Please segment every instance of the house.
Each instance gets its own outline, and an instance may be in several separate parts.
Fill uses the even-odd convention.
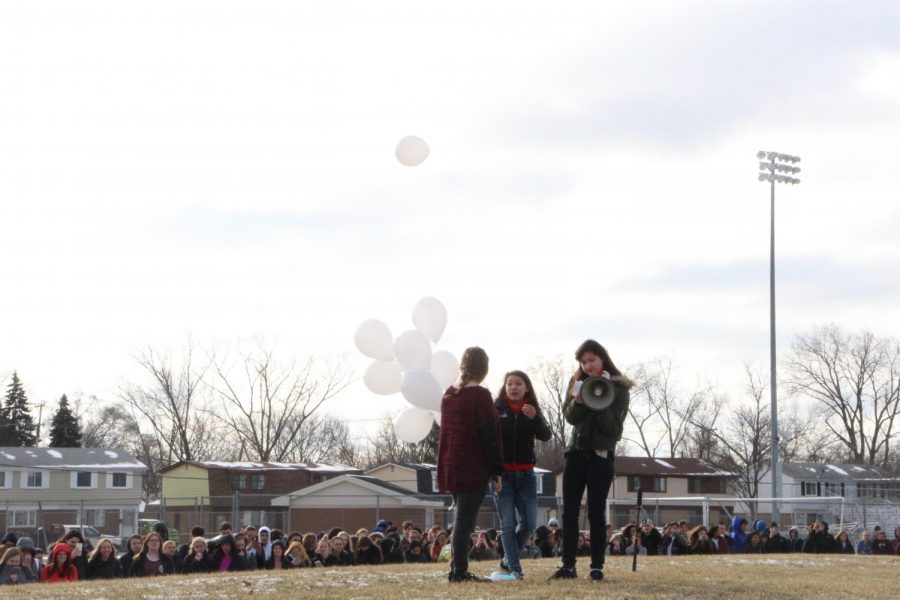
[[[287,508],[274,510],[271,503],[274,497],[293,492],[337,476],[351,473],[360,474],[361,470],[347,466],[306,463],[189,461],[181,461],[160,471],[162,482],[162,496],[152,515],[165,521],[167,525],[183,532],[198,524],[208,531],[216,531],[222,521],[232,522],[235,527],[266,525],[282,529],[286,528]]]
[[[866,465],[795,462],[782,464],[782,499],[779,509],[783,524],[804,527],[820,518],[832,524],[858,523],[866,527],[880,525],[891,531],[900,524],[900,478],[892,476],[880,468]],[[767,473],[760,485],[763,495],[770,496],[771,484],[771,473]],[[759,513],[771,514],[771,503],[759,502]]]
[[[61,526],[74,524],[92,526],[104,534],[126,537],[137,532],[137,522],[142,503],[143,477],[147,467],[130,454],[119,449],[83,448],[41,448],[1,447],[0,452],[0,511],[5,521],[7,531],[33,535],[42,527],[51,535],[59,531]]]
[[[734,507],[733,491],[729,482],[735,478],[735,474],[720,470],[702,459],[690,458],[659,458],[616,456],[615,461],[615,476],[607,499],[607,522],[618,528],[637,519],[636,506],[637,490],[641,489],[643,493],[643,506],[641,518],[650,518],[657,524],[683,519],[692,524],[717,522],[721,518],[728,518]],[[580,515],[581,527],[587,528],[586,493]],[[557,477],[557,489],[562,490],[562,472]]]
[[[388,463],[368,470],[365,474],[405,488],[410,491],[440,499],[448,509],[452,502],[450,495],[440,492],[437,487],[437,466],[430,463]],[[550,515],[557,513],[557,500],[556,495],[557,483],[551,471],[535,467],[538,501],[537,524],[546,523]],[[486,494],[477,522],[481,528],[499,528],[499,520],[493,498]],[[450,514],[444,513],[444,522],[438,521],[443,526],[450,526]]]
[[[271,501],[272,507],[284,507],[287,511],[286,531],[326,531],[334,527],[339,527],[349,532],[354,532],[360,528],[372,529],[380,519],[386,519],[398,526],[405,520],[409,520],[424,529],[443,519],[446,507],[443,500],[432,495],[418,493],[405,487],[369,476],[347,474],[339,476],[275,498]]]

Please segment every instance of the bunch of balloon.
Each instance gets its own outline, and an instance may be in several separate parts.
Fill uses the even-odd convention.
[[[440,301],[432,297],[424,297],[416,304],[412,313],[413,329],[405,331],[394,337],[386,324],[378,319],[367,320],[358,326],[354,339],[357,350],[373,360],[366,370],[363,379],[367,388],[377,395],[389,395],[400,393],[411,404],[394,419],[394,427],[398,438],[405,442],[416,443],[427,437],[435,420],[439,424],[441,401],[444,390],[455,382],[459,365],[457,358],[447,350],[434,350],[433,344],[437,343],[445,330],[447,322],[447,310]]]

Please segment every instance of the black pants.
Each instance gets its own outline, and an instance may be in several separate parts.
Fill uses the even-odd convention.
[[[487,481],[485,481],[478,492],[466,493],[453,493],[453,500],[455,507],[455,515],[452,536],[452,553],[451,572],[463,573],[468,570],[468,555],[470,547],[470,536],[474,530],[476,519],[487,489]]]
[[[590,527],[592,569],[600,569],[604,566],[606,545],[606,524],[605,513],[607,496],[614,477],[613,459],[599,456],[594,452],[574,451],[566,454],[563,478],[563,566],[574,567],[576,562],[576,554],[579,531],[579,516],[581,501],[586,487],[588,516]]]

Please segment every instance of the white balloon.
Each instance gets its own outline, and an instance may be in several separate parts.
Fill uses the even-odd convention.
[[[457,380],[459,367],[459,363],[453,354],[445,350],[440,350],[433,353],[432,357],[430,370],[434,375],[438,381],[442,389],[446,389],[450,386]]]
[[[354,338],[355,346],[367,357],[388,362],[394,358],[394,342],[392,334],[386,324],[376,318],[362,322],[357,329]]]
[[[429,340],[436,343],[440,338],[446,327],[448,317],[446,308],[438,299],[431,297],[425,297],[418,301],[413,310],[412,319],[416,329],[424,333]]]
[[[440,427],[441,423],[441,414],[438,410],[438,412],[433,412],[434,420],[438,427]]]
[[[415,166],[421,164],[429,155],[430,149],[426,142],[417,136],[406,136],[399,141],[395,150],[395,155],[399,162],[406,166]]]
[[[427,337],[422,332],[414,330],[409,330],[399,335],[394,343],[394,353],[399,363],[408,370],[412,370],[417,369],[426,370],[430,369],[432,349]]]
[[[386,362],[377,360],[372,362],[365,372],[363,379],[366,386],[369,390],[376,394],[383,395],[388,395],[400,392],[402,376],[400,366],[394,362]]]
[[[395,419],[393,423],[396,435],[401,441],[409,443],[416,443],[421,441],[427,437],[431,430],[433,422],[433,416],[431,412],[414,407],[408,407],[401,412]]]
[[[401,384],[401,392],[405,399],[410,402],[413,406],[430,411],[440,411],[443,391],[434,375],[428,371],[416,369],[406,372],[403,376]]]

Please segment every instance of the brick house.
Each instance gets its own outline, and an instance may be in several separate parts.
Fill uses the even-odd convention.
[[[284,529],[287,525],[286,508],[272,508],[272,499],[340,475],[362,473],[359,469],[345,466],[309,463],[181,461],[161,471],[162,497],[151,516],[155,518],[161,514],[168,525],[182,531],[188,530],[195,525],[203,526],[208,531],[215,531],[221,521],[231,521],[235,527],[265,525]]]

